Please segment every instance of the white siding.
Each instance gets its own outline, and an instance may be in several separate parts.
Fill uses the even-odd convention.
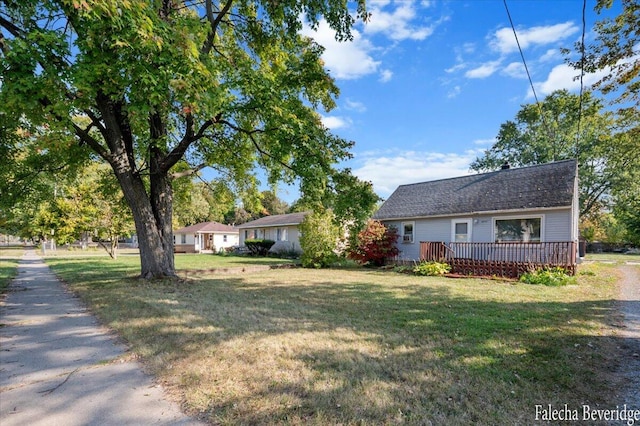
[[[257,238],[265,239],[269,239],[277,242],[272,249],[277,250],[287,250],[292,249],[300,252],[299,234],[298,227],[294,225],[289,226],[264,227],[252,228],[244,228],[240,230],[239,243],[242,247],[245,243],[245,231],[247,231],[250,239],[253,232],[257,233]],[[281,241],[277,241],[277,228],[286,228],[286,240]]]
[[[215,250],[218,251],[222,248],[225,248],[235,246],[239,244],[239,234],[226,234],[222,233],[220,234],[216,233],[214,236],[214,242]],[[225,234],[227,242],[224,241]]]
[[[545,213],[545,220],[543,241],[548,242],[572,241],[572,232],[571,209],[559,210]]]

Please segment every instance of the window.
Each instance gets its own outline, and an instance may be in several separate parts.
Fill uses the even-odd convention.
[[[186,244],[186,234],[181,234],[181,244]]]
[[[471,219],[453,219],[452,222],[452,231],[451,242],[471,242],[471,231],[472,225]]]
[[[287,241],[287,229],[285,228],[277,228],[276,233],[276,240],[279,241]]]
[[[413,243],[414,241],[414,222],[403,222],[401,227],[402,231],[402,239],[403,243]]]
[[[227,242],[227,235],[223,235],[223,242]]]
[[[494,228],[495,242],[540,242],[541,240],[542,217],[528,217],[524,218],[518,218],[496,219]]]

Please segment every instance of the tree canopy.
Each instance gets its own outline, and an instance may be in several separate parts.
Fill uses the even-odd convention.
[[[257,197],[259,184],[255,168],[264,168],[269,184],[299,182],[302,198],[312,205],[328,198],[352,196],[351,190],[368,189],[347,171],[334,166],[349,157],[353,143],[334,136],[322,124],[317,109],[333,109],[339,89],[324,69],[320,58],[323,48],[300,33],[304,20],[315,28],[323,18],[336,32],[338,40],[350,39],[353,20],[367,17],[363,0],[358,0],[355,19],[343,0],[225,1],[204,0],[200,2],[169,0],[132,1],[126,0],[25,0],[0,2],[0,113],[7,132],[44,130],[61,141],[75,138],[84,152],[109,164],[132,211],[140,247],[142,277],[174,276],[172,227],[173,180],[195,173],[206,166],[212,167],[230,191],[242,197]],[[48,164],[62,166],[69,163],[69,149],[51,144],[45,149],[57,157]],[[373,206],[361,205],[364,212]]]
[[[578,160],[580,178],[579,184],[581,215],[587,215],[609,204],[612,195],[626,187],[630,170],[640,167],[640,147],[629,137],[624,120],[605,110],[603,101],[595,97],[589,92],[585,92],[581,101],[579,95],[562,90],[551,94],[538,104],[524,104],[514,119],[510,120],[501,125],[495,144],[471,164],[471,169],[478,171],[498,170],[505,161],[514,166],[524,166],[574,158]]]

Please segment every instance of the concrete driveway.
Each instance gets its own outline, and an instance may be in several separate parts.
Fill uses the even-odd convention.
[[[27,425],[197,425],[201,423],[182,415],[178,405],[167,400],[161,387],[143,372],[140,363],[126,359],[126,346],[119,343],[85,308],[78,299],[65,289],[35,252],[28,251],[18,269],[18,275],[11,285],[9,293],[0,308],[0,422],[1,426]]]

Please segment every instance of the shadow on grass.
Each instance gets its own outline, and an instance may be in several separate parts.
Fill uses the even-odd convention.
[[[388,281],[404,279],[390,274],[362,273],[357,280],[335,283],[323,272],[293,282],[237,276],[186,283],[149,283],[124,279],[130,268],[120,267],[82,273],[85,280],[101,279],[85,286],[83,293],[106,322],[117,328],[146,359],[156,359],[156,372],[161,374],[162,365],[197,362],[213,353],[226,363],[242,363],[242,369],[210,372],[193,371],[194,381],[209,398],[196,407],[187,400],[184,404],[207,414],[211,422],[255,424],[300,422],[359,423],[470,424],[533,423],[536,404],[551,404],[579,409],[582,404],[615,404],[615,384],[609,377],[621,361],[611,355],[623,342],[615,337],[598,335],[597,329],[610,327],[616,312],[614,300],[506,302],[454,294],[449,285],[428,284],[399,286]],[[276,339],[276,347],[290,347],[283,357],[303,369],[305,374],[281,377],[261,365],[265,356],[256,345]],[[243,392],[226,391],[216,381],[247,383]],[[246,342],[243,350],[226,354],[225,346],[237,341]],[[56,270],[64,276],[78,266],[56,265]],[[104,281],[107,271],[122,278]],[[507,293],[511,285],[494,284]],[[192,385],[177,382],[173,385],[185,388]]]

